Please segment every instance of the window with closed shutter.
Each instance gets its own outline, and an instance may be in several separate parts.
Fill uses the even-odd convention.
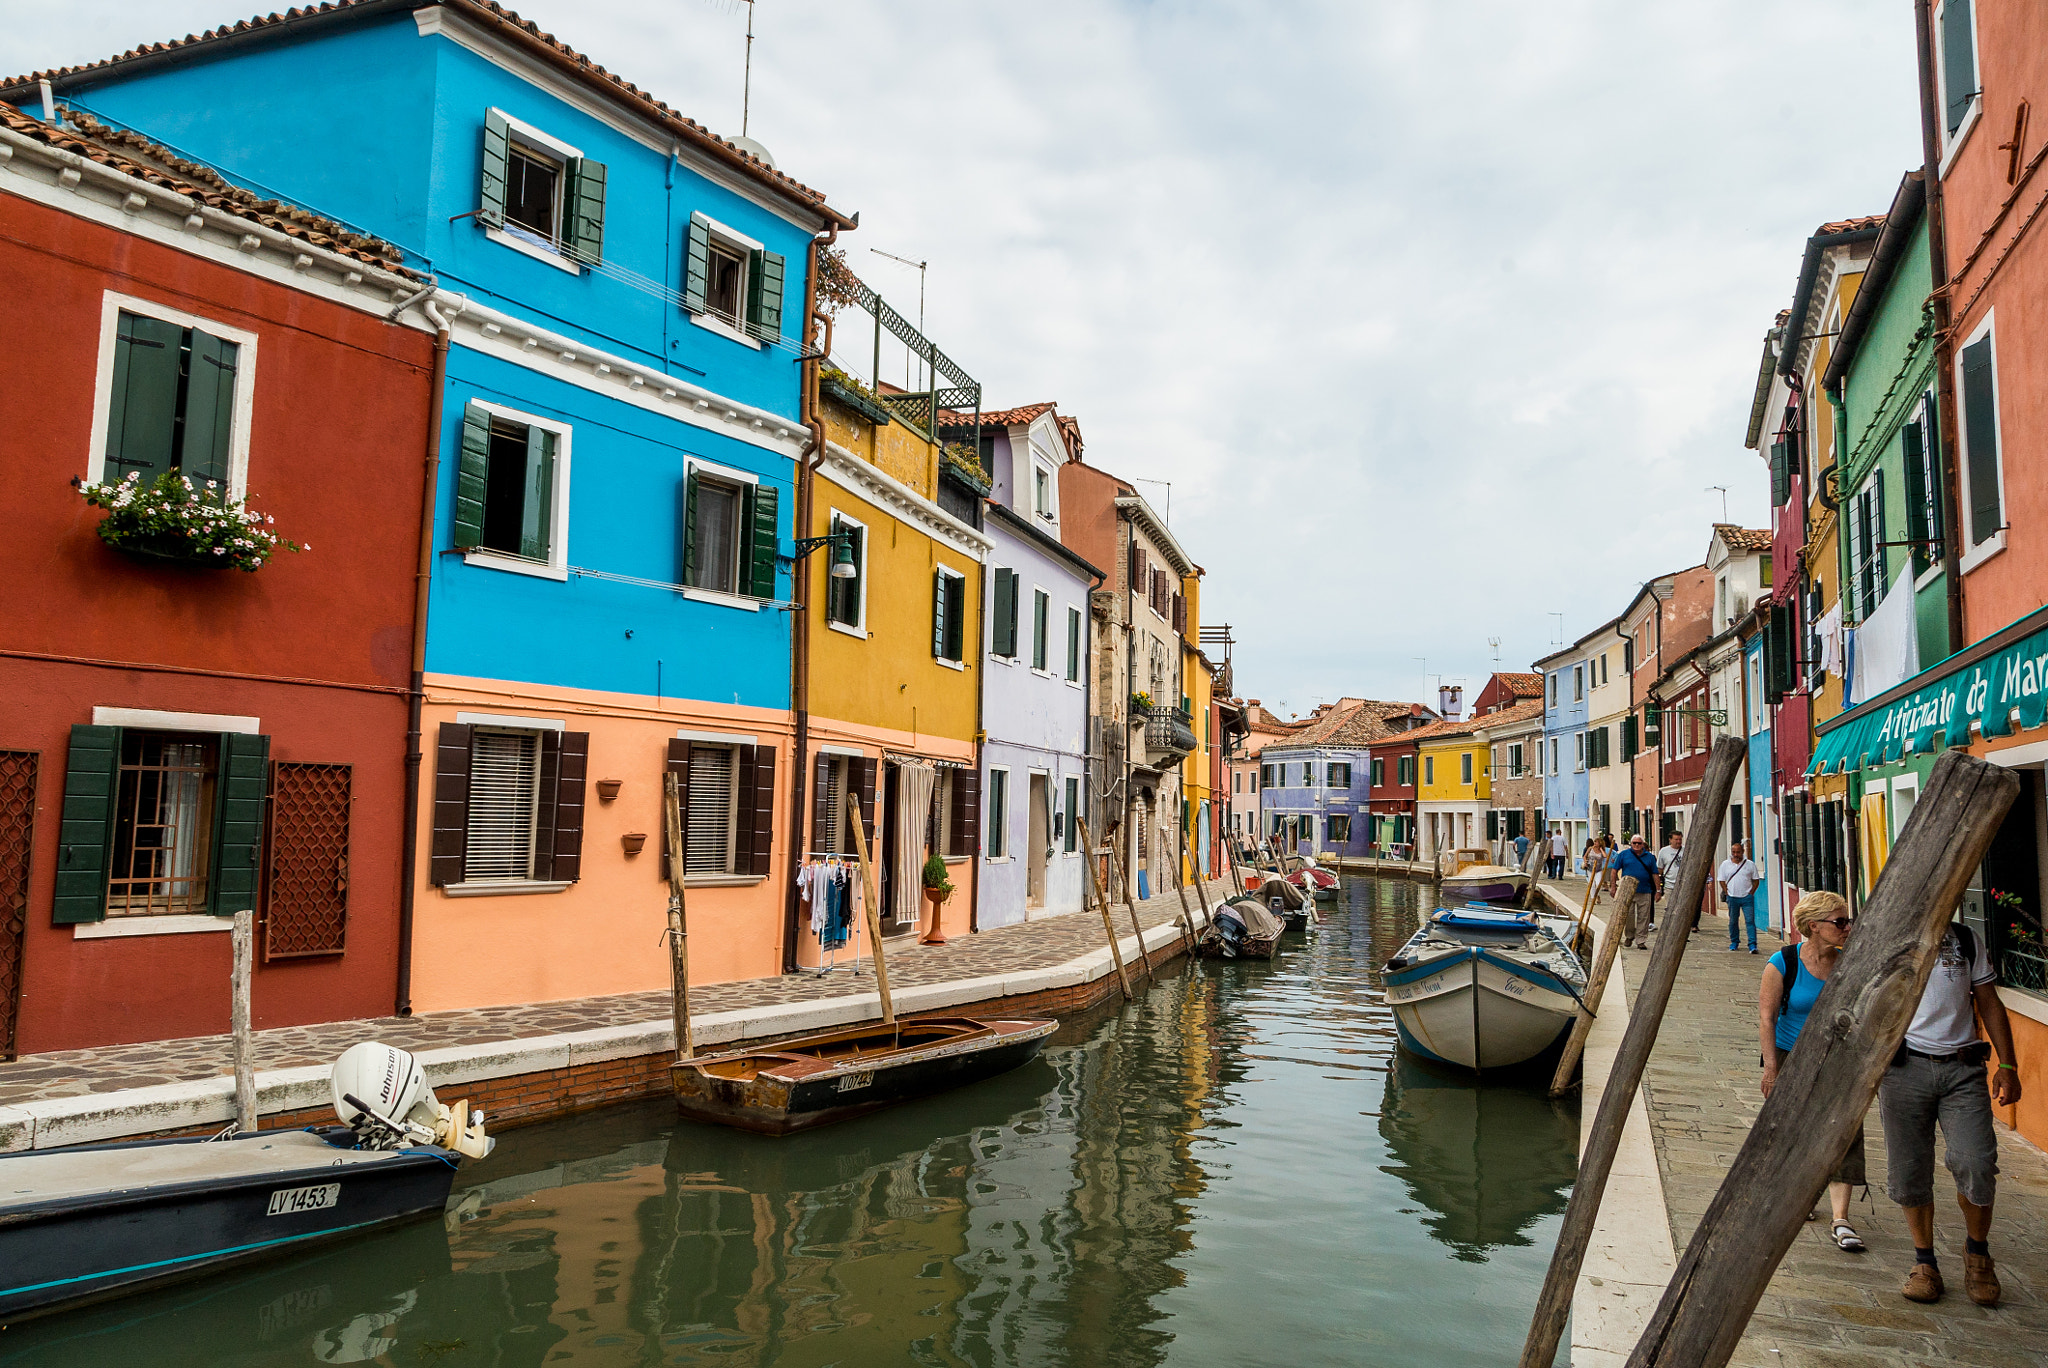
[[[236,391],[242,346],[201,329],[123,310],[117,317],[102,480],[116,484],[133,475],[139,485],[149,485],[162,475],[178,470],[200,483],[202,494],[217,499],[228,498]]]
[[[736,813],[736,777],[735,752],[732,747],[693,745],[690,752],[685,874],[732,874]]]
[[[2002,530],[2002,498],[1993,338],[1988,332],[1962,349],[1958,361],[1962,415],[1964,510],[1968,520],[1970,546],[1984,544]]]
[[[476,729],[471,737],[467,836],[464,864],[465,882],[526,880],[532,877],[539,806],[540,739],[537,733]]]
[[[1005,857],[1008,853],[1007,841],[1008,791],[1009,772],[1005,769],[991,769],[988,774],[987,787],[986,855],[992,859]]]
[[[1083,622],[1081,609],[1070,606],[1067,610],[1067,635],[1065,679],[1070,682],[1078,682],[1080,678],[1082,649],[1082,628]]]
[[[1032,668],[1045,671],[1049,658],[1049,644],[1048,640],[1050,605],[1049,597],[1043,590],[1033,590],[1032,651]]]

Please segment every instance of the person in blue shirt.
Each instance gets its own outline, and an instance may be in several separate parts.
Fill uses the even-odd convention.
[[[1759,988],[1759,1035],[1763,1070],[1761,1088],[1765,1098],[1773,1091],[1782,1062],[1793,1048],[1848,939],[1853,922],[1846,902],[1839,894],[1824,891],[1805,894],[1794,908],[1794,923],[1804,939],[1774,954],[1766,963]],[[1847,1218],[1853,1186],[1867,1185],[1864,1141],[1861,1126],[1828,1185],[1832,1216],[1831,1239],[1845,1252],[1861,1252],[1867,1247]]]
[[[1525,834],[1515,836],[1513,844],[1516,853],[1517,869],[1525,862],[1527,851],[1530,844],[1530,838]]]
[[[1616,878],[1634,878],[1635,889],[1628,906],[1618,910],[1624,945],[1647,949],[1647,937],[1652,927],[1655,896],[1661,892],[1662,878],[1657,862],[1648,852],[1644,836],[1639,832],[1630,837],[1629,845],[1615,858],[1613,868]]]

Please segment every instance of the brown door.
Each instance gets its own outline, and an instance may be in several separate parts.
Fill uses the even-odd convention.
[[[16,1058],[18,1019],[39,754],[31,751],[0,751],[0,1061]]]

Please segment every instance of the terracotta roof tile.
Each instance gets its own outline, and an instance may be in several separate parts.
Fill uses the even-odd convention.
[[[1540,673],[1528,672],[1496,672],[1496,676],[1506,682],[1512,696],[1518,699],[1540,697],[1544,690],[1543,677]]]
[[[264,198],[226,180],[211,167],[184,158],[138,134],[105,126],[81,111],[68,111],[64,127],[55,127],[8,104],[0,102],[0,125],[15,133],[81,157],[338,254],[417,279],[424,277],[402,265],[401,249],[298,206]]]
[[[1527,721],[1540,719],[1544,711],[1544,701],[1540,696],[1523,698],[1508,707],[1468,720],[1479,728],[1491,728],[1503,725],[1512,725]]]
[[[717,149],[717,155],[761,182],[827,216],[850,222],[828,207],[825,194],[789,176],[596,63],[493,0],[437,0],[442,5],[560,59],[556,64],[590,87],[639,106],[642,112],[683,132],[690,141]],[[135,59],[196,48],[230,37],[302,23],[312,18],[359,10],[370,14],[405,11],[387,0],[329,0],[325,3],[275,12],[167,42],[146,44],[101,61],[40,71],[0,82],[0,90],[19,92],[44,79],[59,84],[69,77],[104,71]]]
[[[1825,223],[1815,230],[1815,236],[1847,232],[1882,226],[1885,220],[1885,214],[1879,214]]]
[[[1349,708],[1335,710],[1302,725],[1286,738],[1268,744],[1265,749],[1330,746],[1360,746],[1405,733],[1397,733],[1388,726],[1388,719],[1408,716],[1411,707],[1409,703],[1368,700]]]
[[[1008,426],[1030,422],[1057,406],[1054,402],[1048,401],[1004,410],[985,410],[978,417],[984,427]],[[940,421],[941,430],[974,426],[976,419],[974,414],[950,410],[941,410]]]
[[[1769,529],[1746,529],[1734,524],[1714,524],[1714,531],[1736,552],[1763,552],[1772,549],[1773,535]]]

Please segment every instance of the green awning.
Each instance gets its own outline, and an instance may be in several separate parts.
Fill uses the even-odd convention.
[[[2048,625],[2041,625],[2042,609],[1992,638],[1969,647],[1876,699],[1820,726],[1808,774],[1839,773],[1895,761],[1908,752],[1927,753],[1941,737],[1950,748],[1968,744],[1973,722],[1984,737],[2005,737],[2015,730],[2041,727],[2048,712]],[[2030,625],[2038,629],[2018,636]]]

